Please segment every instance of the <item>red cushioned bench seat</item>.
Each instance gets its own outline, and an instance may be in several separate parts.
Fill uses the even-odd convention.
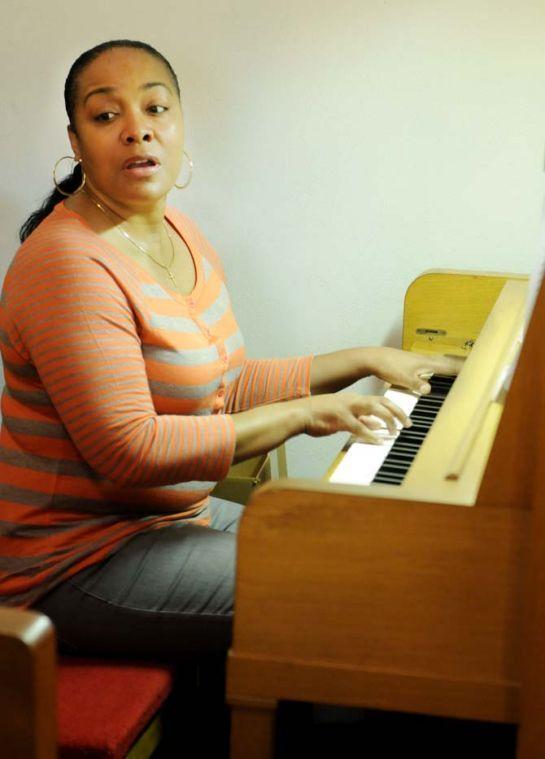
[[[173,684],[173,670],[166,665],[61,657],[58,667],[58,733],[59,755],[62,759],[121,759],[154,717],[171,691]]]

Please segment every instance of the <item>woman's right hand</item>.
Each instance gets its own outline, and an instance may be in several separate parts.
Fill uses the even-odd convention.
[[[337,432],[348,431],[366,443],[379,443],[383,441],[375,431],[385,426],[390,434],[394,434],[398,428],[396,421],[404,427],[410,427],[412,423],[405,413],[399,407],[383,396],[367,396],[354,393],[335,393],[315,396],[311,396],[300,401],[306,404],[306,420],[304,432],[310,436],[317,437],[326,436]]]
[[[410,427],[411,422],[403,411],[384,396],[366,396],[349,392],[318,395],[260,406],[230,416],[235,429],[236,445],[233,462],[237,462],[270,451],[291,437],[303,433],[317,438],[339,432],[349,432],[364,442],[379,443],[385,438],[375,432],[384,426],[388,432],[394,433],[399,426]]]

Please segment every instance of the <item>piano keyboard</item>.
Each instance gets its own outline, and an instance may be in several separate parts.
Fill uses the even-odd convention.
[[[393,442],[383,462],[371,482],[398,485],[402,483],[427,434],[431,427],[454,381],[454,377],[436,375],[430,379],[431,391],[428,395],[417,397],[413,396],[416,401],[409,415],[413,423],[412,427],[402,429]]]
[[[351,444],[342,461],[329,478],[330,482],[364,485],[375,483],[382,483],[392,485],[400,485],[403,481],[438,413],[456,377],[434,375],[429,381],[432,389],[429,395],[418,396],[407,391],[389,389],[384,395],[406,412],[413,422],[412,427],[401,429],[395,437],[387,436],[381,445],[357,442]]]

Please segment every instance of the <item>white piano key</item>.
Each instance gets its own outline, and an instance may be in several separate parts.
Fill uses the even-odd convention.
[[[384,397],[386,397],[404,411],[407,416],[409,416],[413,410],[420,397],[420,396],[412,392],[390,389],[385,392]],[[396,421],[396,426],[401,429],[401,424]]]
[[[397,390],[389,389],[384,393],[384,397],[387,398],[394,403],[409,416],[413,410],[420,396],[417,395],[408,391]],[[383,430],[386,426],[384,421],[378,417],[372,415],[371,418],[382,425]],[[402,427],[401,423],[396,419],[395,421],[397,429],[400,430]],[[380,429],[374,433],[380,433]]]
[[[394,439],[390,438],[380,445],[365,443],[356,443],[352,444],[333,474],[329,482],[362,485],[369,485],[372,481],[393,444]]]

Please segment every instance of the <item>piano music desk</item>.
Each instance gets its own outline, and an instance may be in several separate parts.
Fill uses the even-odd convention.
[[[275,705],[282,699],[305,701],[522,724],[519,740],[519,759],[537,759],[544,755],[545,732],[535,714],[545,713],[545,667],[541,631],[545,630],[545,518],[535,504],[545,503],[545,407],[542,389],[545,382],[545,350],[535,362],[545,333],[545,291],[540,292],[508,395],[500,381],[516,350],[524,314],[526,278],[505,276],[497,282],[475,336],[476,343],[415,462],[429,481],[414,479],[412,470],[403,486],[372,485],[368,487],[299,480],[275,481],[256,491],[245,511],[239,533],[234,635],[228,663],[227,698],[232,707],[231,759],[266,759],[273,754]],[[511,434],[525,424],[527,457],[504,454]],[[530,521],[540,520],[542,543],[531,552]],[[465,274],[476,299],[481,303],[476,278]],[[530,375],[539,400],[526,392]],[[428,342],[448,341],[453,330]],[[459,339],[468,339],[467,325],[459,330]],[[452,297],[442,307],[455,308]],[[457,348],[451,338],[449,352]]]

